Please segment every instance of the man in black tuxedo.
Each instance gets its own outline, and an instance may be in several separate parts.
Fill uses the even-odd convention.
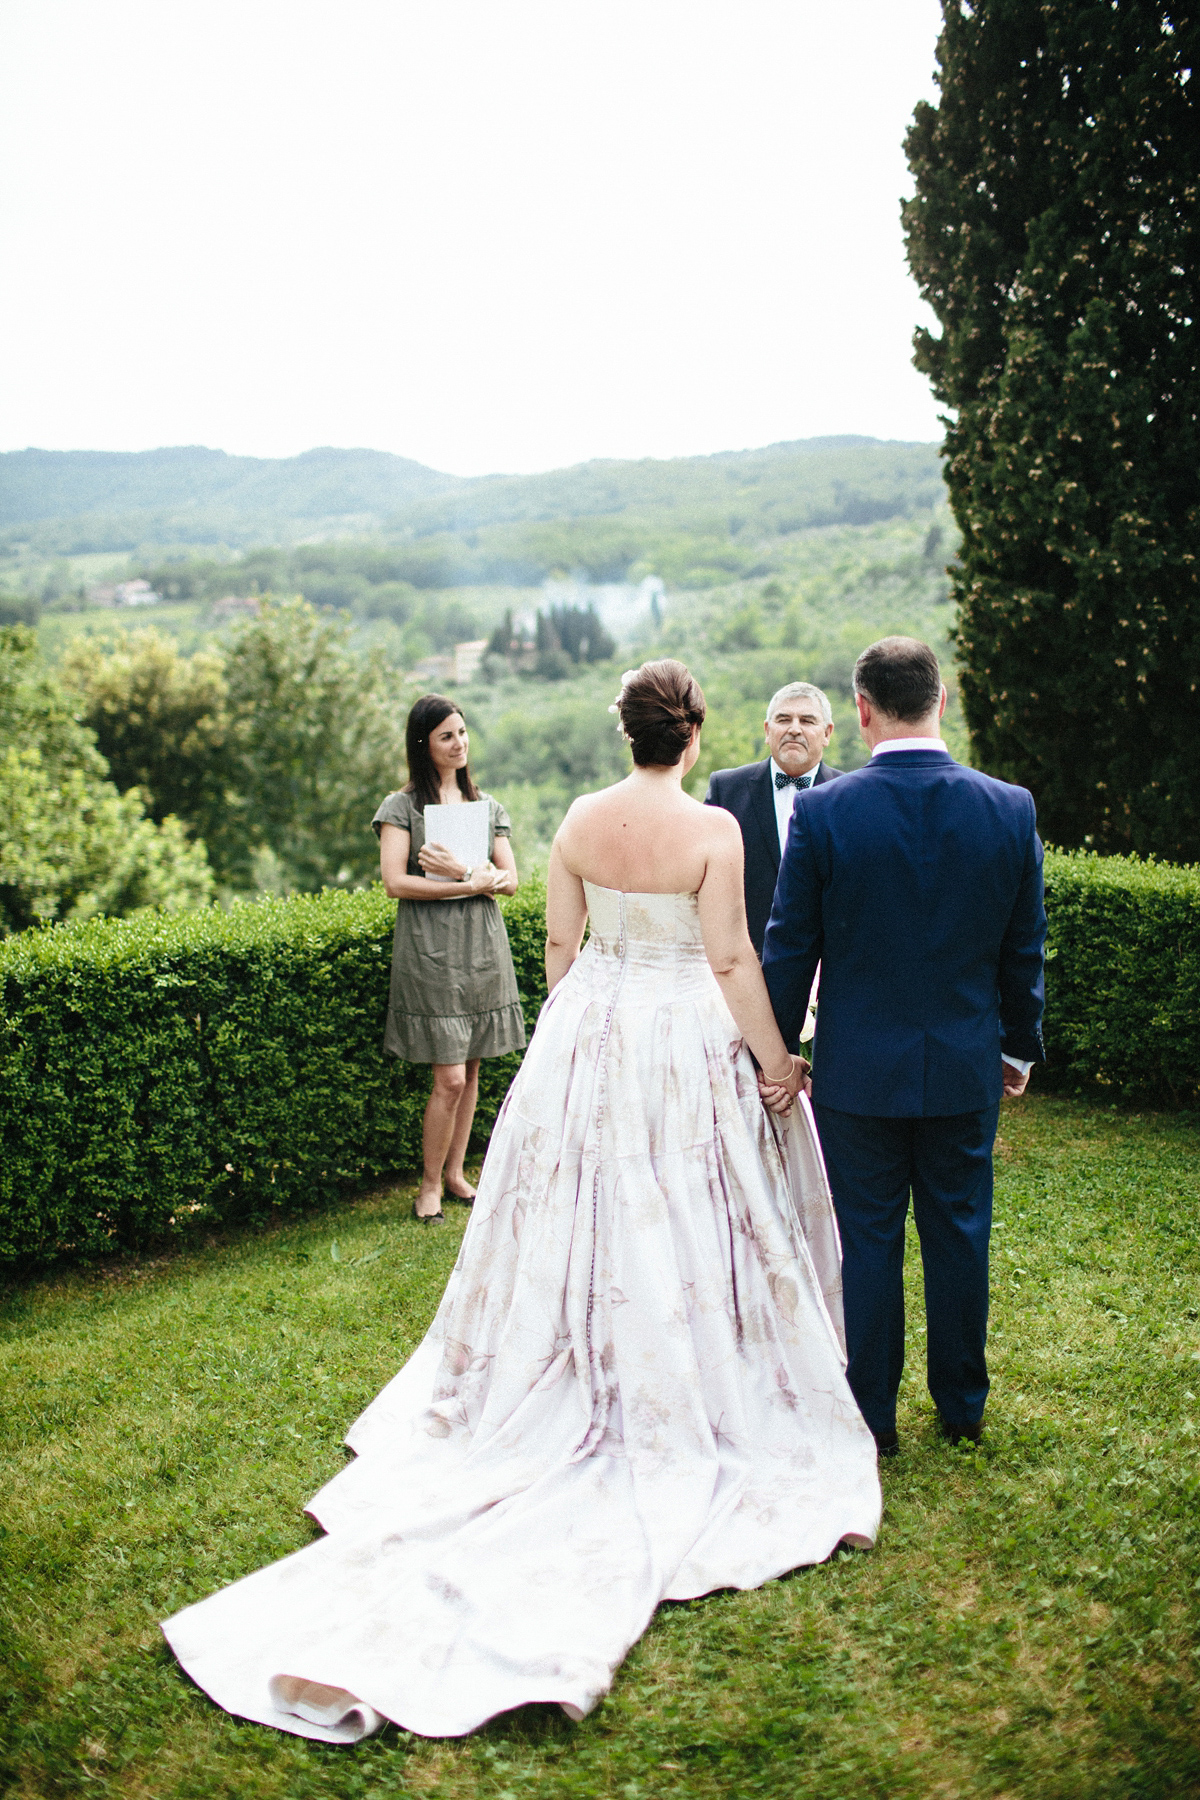
[[[811,683],[793,682],[778,690],[769,703],[764,728],[769,754],[765,760],[711,774],[704,802],[730,811],[738,821],[744,842],[744,891],[749,935],[760,957],[796,792],[821,785],[843,774],[822,760],[833,731],[832,711],[826,695]]]

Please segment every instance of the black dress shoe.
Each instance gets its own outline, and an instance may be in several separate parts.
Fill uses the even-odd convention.
[[[976,1446],[981,1442],[983,1434],[983,1424],[982,1420],[973,1424],[958,1426],[952,1425],[944,1416],[938,1413],[938,1422],[940,1433],[950,1444],[955,1445],[964,1440]]]
[[[886,1457],[897,1456],[899,1449],[899,1443],[898,1432],[894,1429],[873,1434],[877,1448],[878,1457]]]

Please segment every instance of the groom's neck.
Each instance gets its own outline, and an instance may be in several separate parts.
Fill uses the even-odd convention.
[[[939,710],[933,710],[923,718],[915,721],[903,720],[874,711],[869,723],[862,726],[861,735],[871,751],[880,743],[908,738],[931,739],[941,739]]]

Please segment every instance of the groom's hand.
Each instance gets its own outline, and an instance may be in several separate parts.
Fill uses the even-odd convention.
[[[1002,1075],[1003,1093],[1005,1097],[1014,1098],[1024,1093],[1028,1083],[1030,1071],[1027,1069],[1022,1071],[1002,1059]]]

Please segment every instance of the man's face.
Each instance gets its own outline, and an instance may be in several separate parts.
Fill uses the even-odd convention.
[[[833,733],[833,725],[824,723],[819,702],[811,698],[803,697],[778,702],[770,717],[765,721],[765,735],[771,754],[780,768],[789,775],[805,774],[816,768]]]

